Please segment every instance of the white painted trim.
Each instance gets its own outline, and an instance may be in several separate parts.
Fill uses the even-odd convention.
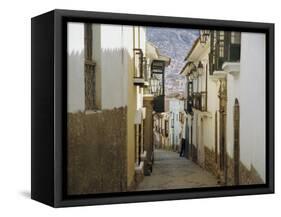
[[[141,108],[137,110],[136,109],[135,120],[135,124],[141,124],[142,118],[142,108]]]
[[[224,71],[215,71],[214,70],[213,75],[210,75],[210,79],[213,81],[217,81],[221,79],[225,79],[226,77],[226,72]]]
[[[238,74],[240,71],[240,62],[225,62],[222,67],[225,72],[230,74],[234,76]]]

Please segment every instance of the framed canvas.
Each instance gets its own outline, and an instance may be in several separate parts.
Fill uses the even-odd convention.
[[[54,10],[45,14],[32,18],[32,167],[31,198],[54,207],[183,199],[274,193],[274,24],[263,23],[151,16],[64,10]]]

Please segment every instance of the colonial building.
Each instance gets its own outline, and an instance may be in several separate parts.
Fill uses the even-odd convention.
[[[103,192],[116,192],[133,190],[142,177],[146,167],[151,167],[152,134],[153,116],[152,118],[154,94],[144,93],[144,89],[150,89],[150,69],[153,61],[160,58],[156,50],[156,56],[147,55],[145,27],[132,26],[74,23],[69,22],[67,29],[68,33],[67,46],[68,93],[67,102],[68,118],[67,179],[69,194],[85,194]]]
[[[214,173],[219,179],[222,184],[230,185],[235,184],[256,184],[265,182],[265,98],[264,94],[265,88],[265,37],[263,34],[251,33],[244,33],[220,31],[201,31],[200,36],[196,41],[186,57],[187,62],[180,73],[187,76],[186,95],[185,109],[188,115],[187,120],[187,138],[189,143],[188,148],[189,157],[203,167]]]
[[[169,105],[169,139],[170,145],[169,149],[176,151],[180,151],[181,141],[182,140],[184,131],[183,126],[185,121],[184,114],[184,100],[176,98],[170,98],[168,99]]]
[[[180,99],[176,98],[169,98],[165,101],[168,105],[168,110],[164,112],[158,113],[154,112],[154,143],[157,148],[175,151],[180,151],[181,141],[183,137],[183,133],[185,133],[185,120],[184,105],[184,101]]]
[[[155,139],[154,143],[156,148],[161,149],[169,149],[171,148],[170,144],[169,135],[169,113],[167,112],[164,112],[160,113],[155,113],[154,116],[154,139]]]

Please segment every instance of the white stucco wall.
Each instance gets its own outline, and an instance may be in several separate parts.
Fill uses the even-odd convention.
[[[234,133],[233,122],[233,109],[235,98],[239,99],[240,109],[240,160],[249,170],[253,165],[263,180],[265,180],[265,35],[253,33],[241,33],[241,49],[240,72],[237,74],[226,74],[227,86],[227,108],[226,135],[227,151],[229,156],[233,157],[233,137]],[[192,144],[202,146],[203,145],[213,150],[215,149],[215,114],[219,109],[219,100],[218,96],[219,86],[219,81],[217,76],[209,76],[208,81],[208,111],[204,116],[203,121],[200,120],[203,113],[195,111],[193,121],[193,139]],[[196,58],[192,59],[197,63],[199,59],[207,64],[208,57],[206,54],[207,48],[205,51],[201,49],[194,51]],[[199,78],[198,87],[196,82],[194,82],[194,91],[204,91],[205,87],[204,83],[205,77],[205,73]],[[203,140],[196,142],[197,133],[203,133]],[[219,142],[219,120],[217,123],[217,142]],[[189,115],[189,127],[191,122]],[[201,126],[203,123],[203,131]],[[217,147],[219,152],[219,144]],[[195,131],[199,129],[200,132]]]
[[[128,58],[133,58],[130,54],[130,50],[132,50],[132,28],[127,27],[125,28],[120,25],[101,25],[101,84],[102,88],[101,95],[101,101],[102,109],[109,109],[121,107],[127,105],[127,83],[128,75],[127,77],[128,67]]]
[[[215,123],[216,111],[218,110],[219,106],[219,102],[217,94],[218,94],[218,90],[219,86],[217,81],[214,81],[210,79],[208,79],[208,92],[207,103],[209,116],[207,116],[204,120],[204,124],[206,131],[205,129],[204,136],[204,145],[209,148],[209,149],[214,151],[215,149]],[[216,123],[219,124],[219,122]],[[218,139],[218,134],[217,137]]]
[[[209,73],[209,56],[210,48],[208,45],[200,57],[200,61],[202,62],[203,66],[203,73],[201,77],[200,78],[200,89],[198,90],[205,91],[206,89],[206,75],[207,77],[207,110],[208,111],[203,114],[200,115],[203,116],[203,121],[199,120],[203,126],[201,128],[202,140],[200,141],[201,147],[201,152],[204,153],[204,146],[208,147],[210,150],[215,151],[215,114],[218,109],[218,106],[219,102],[217,92],[218,94],[218,83],[217,81],[212,79]]]
[[[240,159],[250,170],[251,163],[255,168],[261,177],[265,180],[265,72],[265,34],[249,33],[241,33],[241,49],[240,72],[235,76],[229,74],[227,80],[228,80],[227,121],[227,150],[230,156],[233,156],[233,109],[235,98],[238,99],[240,107]]]
[[[95,66],[96,74],[97,104],[100,109],[112,109],[128,105],[128,78],[129,68],[132,67],[133,49],[133,26],[128,26],[116,25],[92,24],[93,32],[93,59],[97,65]],[[84,23],[68,23],[68,45],[67,49],[68,55],[68,112],[84,111],[85,107],[85,95],[84,91],[85,87],[84,82]],[[145,50],[145,30],[140,27],[141,45],[143,50]],[[142,91],[139,89],[138,103],[138,107],[142,108]]]
[[[68,91],[67,89],[68,97],[67,101],[68,103],[68,111],[71,112],[83,111],[84,109],[85,96],[84,91],[84,33],[84,24],[80,23],[68,23],[67,28],[67,53],[68,57],[67,61],[68,79]]]
[[[193,121],[193,140],[192,144],[197,145],[199,154],[198,158],[200,158],[199,160],[203,165],[204,157],[204,146],[208,147],[211,150],[215,151],[215,114],[218,109],[218,95],[217,97],[218,89],[218,82],[210,78],[209,71],[209,56],[210,48],[208,44],[204,48],[200,48],[198,52],[195,50],[196,58],[193,59],[198,66],[199,59],[203,65],[203,72],[201,76],[194,82],[194,92],[200,91],[198,92],[206,91],[206,75],[207,77],[207,94],[208,92],[207,101],[207,112],[194,111],[195,113]]]

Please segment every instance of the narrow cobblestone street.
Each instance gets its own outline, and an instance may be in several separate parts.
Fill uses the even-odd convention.
[[[179,153],[164,150],[156,149],[155,152],[155,159],[153,167],[153,173],[149,176],[145,176],[143,181],[140,184],[137,189],[138,191],[149,190],[171,189],[188,188],[203,187],[207,187],[218,186],[217,181],[215,177],[210,173],[200,167],[193,162],[183,157],[179,157]]]

